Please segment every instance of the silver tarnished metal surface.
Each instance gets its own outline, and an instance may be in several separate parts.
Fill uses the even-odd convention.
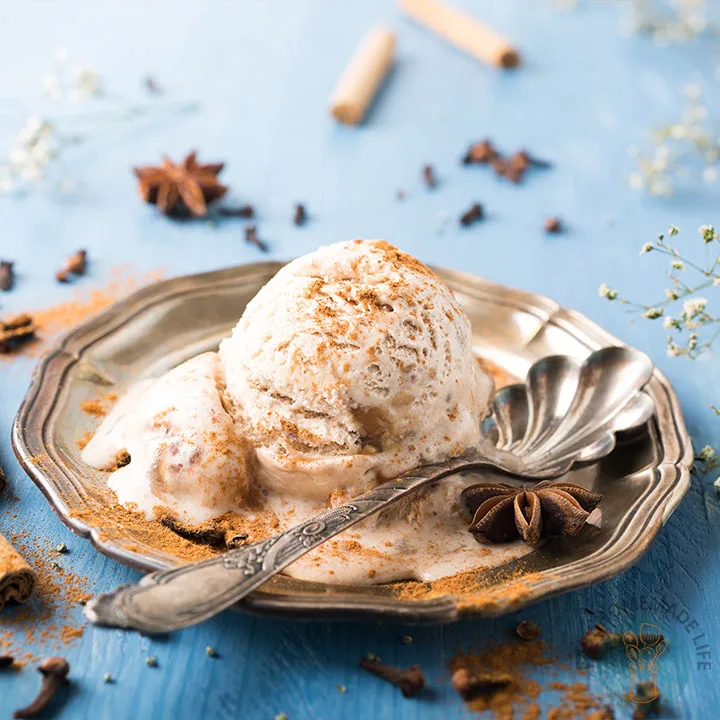
[[[549,478],[567,473],[577,460],[594,461],[610,453],[615,446],[615,433],[647,422],[653,414],[653,402],[643,402],[641,390],[651,378],[654,367],[648,357],[638,351],[621,347],[610,347],[593,352],[582,364],[566,356],[552,356],[533,364],[524,383],[505,387],[496,395],[488,425],[488,441],[457,458],[417,468],[362,495],[350,503],[325,512],[270,539],[226,553],[218,558],[171,570],[155,572],[134,586],[126,585],[91,600],[84,609],[91,622],[149,633],[168,632],[197,624],[230,607],[312,549],[346,529],[423,486],[457,472],[488,467],[517,475],[525,479]]]
[[[112,390],[120,395],[138,378],[154,376],[195,354],[214,347],[230,329],[248,301],[281,265],[266,263],[159,282],[118,303],[70,333],[41,360],[13,429],[13,442],[18,458],[63,521],[108,556],[144,571],[165,569],[181,562],[124,527],[110,526],[93,508],[106,496],[104,475],[82,464],[76,442],[91,422],[79,407],[81,401]],[[555,541],[526,557],[525,565],[533,578],[523,586],[523,604],[604,579],[625,569],[642,554],[687,490],[692,450],[674,392],[657,369],[643,392],[613,418],[607,428],[612,434],[622,427],[640,427],[620,435],[612,452],[601,463],[595,490],[604,494],[602,528],[568,547]],[[582,316],[541,297],[501,286],[459,272],[438,270],[470,315],[477,352],[517,377],[524,377],[535,361],[550,355],[567,355],[580,363],[596,349],[621,343]],[[303,582],[279,574],[243,600],[238,607],[266,614],[312,618],[386,617],[418,622],[445,622],[472,615],[497,615],[515,609],[500,602],[475,609],[460,596],[447,595],[417,602],[398,598],[388,586],[342,587]],[[568,459],[589,460],[612,450],[609,435],[599,432],[583,455],[573,446],[584,426],[553,427],[552,417],[559,405],[537,403],[545,374],[537,372],[537,390],[525,395],[526,404],[506,397],[515,390],[499,392],[493,415],[506,411],[509,424],[488,419],[487,430],[499,453],[511,450],[528,464],[542,446],[546,431],[563,435]],[[575,377],[575,371],[565,367],[567,381]],[[657,414],[642,425],[654,405]],[[501,437],[499,425],[513,428]]]

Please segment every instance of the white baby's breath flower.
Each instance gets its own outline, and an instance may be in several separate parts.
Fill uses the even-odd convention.
[[[664,320],[663,325],[665,329],[671,329],[675,327],[675,322],[676,322],[672,317],[668,316],[666,316]]]
[[[667,355],[671,358],[677,357],[681,354],[680,349],[676,344],[669,340],[667,347]]]
[[[670,236],[674,236],[678,234],[679,230],[675,225],[671,224],[668,229],[668,233]]]
[[[685,269],[685,265],[682,261],[678,260],[675,260],[671,261],[671,267],[676,270],[680,271],[684,271]]]
[[[644,178],[641,173],[635,172],[629,175],[628,179],[628,183],[631,189],[636,190],[642,190],[645,184]]]
[[[710,225],[704,225],[699,228],[699,231],[705,243],[709,243],[714,240],[718,239],[718,235],[715,230],[714,226]]]
[[[100,93],[101,88],[99,75],[89,66],[84,65],[78,67],[76,71],[75,84],[71,94],[72,99],[77,100],[81,100]]]
[[[666,288],[664,292],[670,301],[678,299],[678,295],[676,291],[677,290]]]
[[[705,445],[701,450],[698,455],[699,459],[704,460],[702,461],[707,461],[713,458],[716,454],[714,448],[709,445]]]
[[[649,319],[657,319],[663,316],[663,311],[659,309],[655,308],[649,308],[643,313],[642,317]]]
[[[643,245],[641,249],[640,254],[644,254],[652,251],[653,249],[653,244],[649,242]]]
[[[714,481],[714,486],[717,492],[720,494],[720,477]]]
[[[603,283],[599,288],[598,292],[600,296],[608,299],[609,300],[613,300],[617,298],[617,291],[613,290],[607,284]]]
[[[61,77],[55,72],[46,74],[43,78],[43,87],[46,93],[52,100],[57,100],[63,97],[63,90]]]
[[[688,318],[693,318],[695,317],[704,311],[707,305],[707,299],[700,297],[695,298],[690,298],[683,303],[683,311]]]
[[[720,276],[719,276],[715,278],[714,277],[712,284],[714,286],[720,286]]]

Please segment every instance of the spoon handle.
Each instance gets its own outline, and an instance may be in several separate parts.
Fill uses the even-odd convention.
[[[370,516],[426,484],[463,470],[484,467],[492,463],[473,450],[441,463],[422,466],[384,483],[343,505],[323,512],[303,523],[269,539],[236,549],[204,561],[148,574],[139,583],[120,586],[112,592],[95,597],[85,606],[85,613],[93,623],[113,627],[132,629],[148,634],[163,633],[191,626],[210,618],[243,598],[300,557],[342,531]]]

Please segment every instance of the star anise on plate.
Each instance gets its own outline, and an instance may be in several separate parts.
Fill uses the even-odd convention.
[[[483,483],[470,486],[461,493],[463,504],[474,515],[469,529],[478,541],[485,543],[506,542],[521,537],[527,544],[536,545],[542,537],[574,536],[582,529],[591,513],[601,501],[602,495],[594,493],[579,485],[562,481],[543,481],[530,488],[512,486],[505,483]]]
[[[141,198],[151,204],[155,204],[162,213],[169,216],[190,215],[194,217],[201,217],[207,214],[208,204],[220,198],[227,192],[228,188],[219,182],[218,177],[225,163],[203,164],[197,163],[196,152],[191,152],[181,163],[175,164],[165,156],[160,167],[137,167],[132,170],[138,179]]]

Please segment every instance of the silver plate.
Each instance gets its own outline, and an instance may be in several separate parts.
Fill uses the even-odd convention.
[[[94,508],[106,493],[104,477],[81,462],[77,439],[97,424],[80,409],[81,402],[111,392],[121,395],[139,378],[153,376],[203,351],[214,348],[236,322],[248,301],[283,264],[269,262],[169,280],[146,287],[87,321],[65,337],[40,362],[13,426],[13,445],[19,461],[65,524],[74,532],[89,539],[102,554],[145,572],[165,568],[180,562],[128,527],[109,523]],[[676,397],[666,378],[657,369],[646,389],[655,402],[657,413],[652,423],[620,437],[615,451],[600,464],[592,486],[604,495],[601,528],[568,541],[551,541],[515,563],[483,573],[483,590],[446,592],[430,599],[404,599],[390,586],[342,586],[303,582],[279,575],[239,604],[239,609],[276,616],[315,618],[393,618],[416,622],[447,622],[471,616],[497,616],[544,598],[604,580],[628,568],[643,554],[689,488],[692,447]],[[436,270],[454,291],[472,321],[477,352],[516,377],[523,377],[533,362],[549,354],[566,354],[581,359],[602,346],[622,343],[580,314],[561,308],[550,300],[455,271]]]

